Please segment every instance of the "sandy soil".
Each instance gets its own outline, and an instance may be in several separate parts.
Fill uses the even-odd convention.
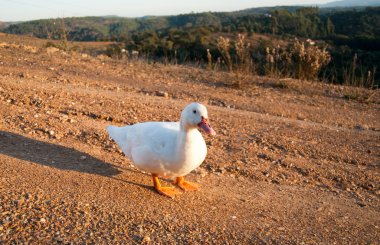
[[[28,242],[33,243],[148,243],[231,244],[265,243],[296,244],[376,244],[380,239],[380,170],[380,103],[379,92],[316,83],[256,77],[245,77],[193,67],[156,64],[140,61],[114,60],[44,47],[47,41],[0,34],[0,243]],[[199,192],[186,192],[172,200],[158,194],[153,189],[150,175],[137,170],[108,137],[104,128],[109,124],[124,125],[147,121],[177,121],[183,107],[194,100],[207,104],[211,123],[218,134],[215,138],[205,136],[209,152],[204,164],[185,178],[201,185]],[[245,85],[241,88],[230,86],[238,81]],[[171,180],[163,180],[164,185],[171,185]]]

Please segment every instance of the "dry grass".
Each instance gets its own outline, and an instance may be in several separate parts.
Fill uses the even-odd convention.
[[[373,67],[372,72],[371,70],[365,71],[362,67],[358,67],[358,58],[356,53],[353,58],[351,63],[344,69],[343,74],[343,80],[345,85],[350,86],[372,88],[374,87],[375,82],[376,66]]]
[[[293,57],[292,61],[294,62],[295,68],[293,72],[293,77],[300,79],[311,80],[315,80],[318,78],[318,74],[322,68],[330,62],[331,57],[328,51],[324,48],[320,48],[316,46],[312,45],[306,45],[302,42],[296,41],[290,48],[290,52],[292,57]]]
[[[219,51],[221,55],[223,60],[222,61],[228,68],[228,69],[231,73],[233,70],[232,61],[230,53],[230,40],[229,38],[225,38],[221,36],[221,37],[218,38],[217,42],[217,46]]]
[[[242,34],[238,34],[238,38],[236,42],[235,41],[236,58],[237,70],[240,72],[245,74],[250,73],[254,73],[254,71],[253,62],[250,56],[250,49],[251,45],[246,39],[246,35]]]
[[[237,76],[250,74],[253,75],[263,73],[262,75],[280,78],[294,78],[304,80],[309,80],[313,81],[318,80],[318,75],[323,67],[327,65],[331,59],[329,52],[324,48],[304,43],[297,40],[283,47],[279,45],[274,48],[266,47],[264,59],[260,55],[256,55],[252,45],[247,40],[246,36],[242,34],[238,34],[236,41],[232,41],[228,38],[223,37],[219,37],[217,41],[217,46],[222,59],[221,67],[225,66],[229,72],[234,72]],[[211,56],[208,51],[208,61],[210,66]],[[259,64],[255,64],[254,60],[257,60]],[[239,81],[238,85],[239,87],[242,85]]]

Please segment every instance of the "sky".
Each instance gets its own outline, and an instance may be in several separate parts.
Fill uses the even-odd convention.
[[[255,7],[286,5],[296,5],[319,4],[334,1],[332,0],[267,0],[263,1],[257,0],[0,0],[0,21],[21,21],[51,18],[58,18],[78,16],[100,16],[115,15],[123,17],[140,17],[148,15],[174,15],[194,12],[219,11],[232,11]]]

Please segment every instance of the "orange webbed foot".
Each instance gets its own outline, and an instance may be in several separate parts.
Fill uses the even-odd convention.
[[[182,194],[181,192],[172,187],[162,187],[160,183],[157,175],[156,174],[152,174],[153,179],[154,187],[157,191],[159,193],[163,195],[174,199],[175,195]]]
[[[199,187],[199,185],[191,182],[185,181],[183,177],[181,175],[179,178],[178,176],[175,182],[175,184],[179,186],[183,191],[197,191]]]
[[[176,196],[174,195],[182,194],[181,192],[176,189],[172,187],[159,187],[161,188],[156,188],[157,192],[163,195],[168,197],[173,198]]]

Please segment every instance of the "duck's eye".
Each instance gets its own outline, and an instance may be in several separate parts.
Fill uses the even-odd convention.
[[[195,110],[193,110],[193,112],[195,115],[197,111]]]

